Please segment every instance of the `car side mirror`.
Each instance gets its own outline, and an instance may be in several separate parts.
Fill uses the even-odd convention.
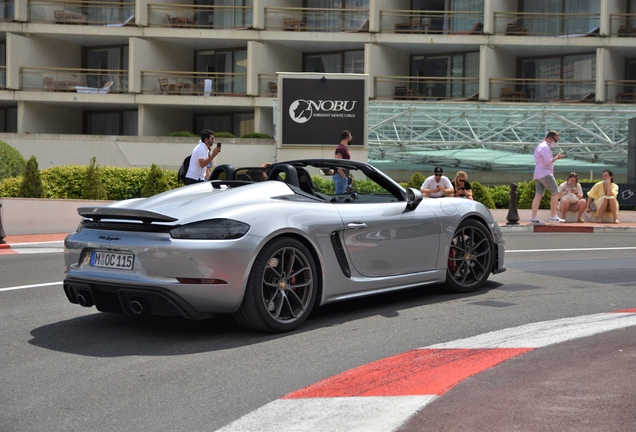
[[[422,202],[423,196],[420,190],[413,188],[407,188],[406,191],[406,199],[407,203],[406,210],[412,211],[416,209],[418,205]]]

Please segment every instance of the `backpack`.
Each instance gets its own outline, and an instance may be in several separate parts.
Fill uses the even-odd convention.
[[[191,158],[191,154],[184,159],[184,160],[178,172],[178,181],[181,183],[185,184],[185,180],[187,172],[189,168]]]

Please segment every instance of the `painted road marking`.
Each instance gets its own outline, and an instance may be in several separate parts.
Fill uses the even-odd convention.
[[[46,283],[30,285],[18,286],[4,288],[0,288],[0,292],[7,291],[17,290],[22,289],[26,289],[44,287],[49,286],[60,285],[64,282],[58,282]]]
[[[469,377],[486,370],[509,359],[539,348],[626,327],[636,326],[636,308],[617,311],[529,324],[414,350],[355,368],[291,393],[252,412],[222,428],[217,432],[348,432],[352,431],[375,432],[391,432],[396,430],[413,415],[457,384]]]

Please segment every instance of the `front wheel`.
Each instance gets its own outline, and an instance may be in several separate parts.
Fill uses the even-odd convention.
[[[494,255],[494,246],[489,231],[480,223],[469,219],[462,222],[453,236],[449,249],[446,285],[449,290],[462,293],[473,292],[483,285],[488,278],[492,270]]]
[[[291,238],[278,238],[266,245],[259,254],[250,273],[243,302],[235,317],[239,323],[247,327],[263,331],[274,332],[284,332],[293,330],[300,326],[307,318],[314,304],[316,296],[316,269],[312,256],[306,247],[298,240]]]

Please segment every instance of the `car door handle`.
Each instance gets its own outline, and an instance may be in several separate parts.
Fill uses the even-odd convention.
[[[347,227],[350,229],[356,229],[367,228],[367,226],[365,223],[359,222],[350,222],[352,223],[348,223]]]

